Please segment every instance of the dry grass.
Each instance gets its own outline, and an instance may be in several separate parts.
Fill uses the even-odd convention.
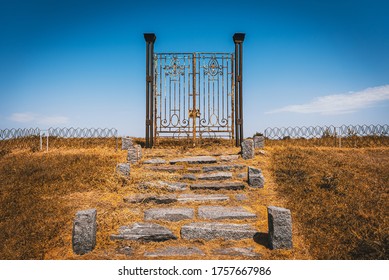
[[[312,255],[318,259],[389,259],[389,218],[388,214],[389,204],[388,190],[389,174],[389,149],[385,148],[365,149],[298,148],[288,147],[286,148],[272,148],[272,169],[278,188],[278,193],[284,197],[293,214],[293,219],[301,225]]]
[[[253,223],[260,233],[256,240],[227,241],[217,240],[207,242],[176,240],[159,243],[147,243],[128,241],[110,241],[110,234],[117,233],[119,226],[132,224],[143,220],[143,212],[146,208],[163,206],[154,204],[140,205],[130,205],[123,202],[123,197],[137,193],[167,193],[167,190],[155,189],[142,190],[137,187],[139,183],[154,180],[177,180],[180,174],[158,173],[147,170],[141,165],[132,165],[131,179],[127,180],[116,175],[115,168],[117,163],[126,161],[126,152],[102,146],[94,148],[70,148],[52,149],[48,152],[37,152],[30,149],[21,150],[9,149],[0,154],[0,239],[0,259],[144,259],[144,252],[167,246],[197,246],[206,253],[210,253],[214,248],[235,246],[251,247],[265,259],[347,258],[335,253],[343,250],[344,240],[352,240],[347,246],[361,240],[371,241],[380,248],[387,245],[387,214],[388,150],[380,149],[374,150],[298,149],[266,148],[266,155],[257,155],[254,159],[246,161],[239,159],[236,163],[262,167],[266,180],[265,189],[247,189],[242,192],[250,198],[242,205],[258,214],[258,219]],[[291,208],[294,220],[293,233],[294,250],[268,250],[266,240],[267,225],[266,208],[269,204]],[[83,257],[73,254],[71,243],[72,222],[77,211],[96,207],[98,228],[96,249]],[[164,147],[144,150],[144,158],[163,157],[167,160],[178,156],[236,154],[240,150],[223,141],[192,148],[167,142]],[[335,227],[348,221],[356,212],[363,216],[359,227],[352,227],[353,231],[339,232],[349,227]],[[191,221],[175,222],[157,222],[171,229],[178,237],[181,226]],[[329,174],[325,180],[323,172],[333,166],[342,166],[334,182]],[[243,191],[229,191],[231,201],[217,204],[232,206],[242,204],[235,199],[235,195]],[[134,251],[134,255],[127,257],[116,250],[128,244]],[[312,197],[316,199],[316,204],[306,198],[306,188],[312,189]],[[199,203],[173,205],[172,207],[189,207],[197,209]],[[312,238],[322,229],[322,224],[328,225],[328,230],[316,238]],[[241,259],[241,257],[212,256],[208,254],[207,258]],[[354,232],[363,239],[346,237]],[[364,242],[352,252],[365,248]],[[353,198],[352,206],[347,206],[349,197]],[[325,184],[332,185],[335,181],[337,185],[326,189]],[[137,139],[137,143],[144,144],[144,139]],[[300,169],[309,175],[300,176]],[[187,259],[200,259],[205,258],[200,256]],[[300,203],[292,204],[294,198]],[[373,257],[382,258],[382,254]],[[350,185],[346,189],[342,185]],[[252,221],[237,221],[243,223]],[[347,212],[353,210],[352,215]]]

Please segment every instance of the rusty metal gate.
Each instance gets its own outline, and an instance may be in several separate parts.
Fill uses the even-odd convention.
[[[154,58],[154,82],[155,100],[154,119],[155,137],[192,138],[195,143],[196,138],[213,137],[233,138],[234,105],[233,64],[234,56],[230,53],[155,53]]]
[[[243,135],[242,96],[241,92],[242,70],[241,56],[242,52],[241,46],[244,39],[244,34],[238,33],[234,35],[235,53],[154,53],[155,33],[145,34],[146,44],[146,147],[152,147],[156,139],[160,137],[191,138],[195,144],[197,139],[212,137],[236,139],[236,145],[240,144]]]

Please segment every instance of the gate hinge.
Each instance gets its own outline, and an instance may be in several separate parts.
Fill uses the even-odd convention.
[[[146,120],[146,125],[152,125],[152,120]]]
[[[149,75],[147,76],[146,77],[146,81],[149,82],[153,82],[153,76]]]
[[[237,125],[242,125],[242,120],[241,119],[237,119]]]

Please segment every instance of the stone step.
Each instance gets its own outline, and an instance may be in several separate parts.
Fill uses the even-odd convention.
[[[163,247],[151,252],[147,252],[143,255],[146,257],[157,257],[178,256],[184,256],[201,255],[205,255],[203,251],[196,247],[185,247],[181,246],[173,247],[175,246],[170,246],[168,247]]]
[[[220,161],[226,161],[228,162],[233,161],[239,159],[239,155],[223,155],[225,156],[220,156]]]
[[[165,195],[145,194],[140,194],[136,195],[132,195],[124,198],[124,202],[129,203],[146,203],[153,202],[159,204],[167,204],[177,202],[177,196],[172,194]]]
[[[234,207],[212,206],[200,206],[198,209],[198,217],[202,219],[220,220],[223,219],[254,219],[257,217],[256,214],[250,212],[246,210],[242,207]]]
[[[145,242],[153,241],[158,242],[165,241],[173,239],[177,239],[177,237],[168,229],[160,225],[152,223],[135,223],[130,226],[121,226],[119,229],[119,234],[114,234],[110,236],[111,240],[126,240],[147,241]]]
[[[179,166],[146,166],[145,169],[160,172],[167,172],[171,173],[179,171],[184,169],[184,166],[183,166],[177,165]]]
[[[144,220],[148,221],[151,220],[162,220],[175,221],[179,221],[187,219],[193,219],[194,215],[194,210],[191,208],[153,208],[146,210],[144,213]]]
[[[199,174],[197,177],[198,180],[209,180],[216,181],[232,179],[232,173],[230,172],[217,172],[215,173]]]
[[[161,158],[153,158],[151,159],[145,160],[144,159],[143,164],[166,164],[166,160],[165,160]]]
[[[181,194],[183,195],[179,195],[178,198],[177,198],[179,202],[203,202],[222,201],[228,201],[229,199],[229,197],[225,195],[217,194],[204,195],[198,194]]]
[[[208,156],[197,156],[195,157],[180,158],[176,159],[170,160],[170,164],[184,163],[191,164],[203,164],[216,163],[217,161],[218,160],[214,157]]]
[[[184,183],[174,182],[156,181],[158,182],[147,182],[139,184],[139,188],[141,189],[160,188],[165,189],[169,191],[183,191],[187,189],[188,185],[189,184]]]
[[[222,183],[218,182],[214,182],[210,183],[203,183],[191,184],[190,187],[191,190],[241,190],[245,188],[245,184],[241,182],[226,182]]]
[[[182,226],[181,231],[181,238],[190,240],[197,239],[203,239],[207,240],[216,239],[220,238],[226,240],[235,240],[251,238],[252,239],[257,232],[251,225],[245,224],[236,224],[214,223],[210,223],[198,222],[196,223],[192,223]]]
[[[233,164],[235,165],[217,165],[203,166],[202,171],[206,173],[207,172],[224,171],[230,171],[236,169],[241,169],[245,167],[245,165],[237,164]]]

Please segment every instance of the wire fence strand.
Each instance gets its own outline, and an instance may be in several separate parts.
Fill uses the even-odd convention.
[[[20,129],[0,129],[0,149],[24,149],[39,150],[53,148],[69,147],[73,148],[104,147],[113,147],[117,150],[119,142],[117,129],[113,128],[75,128],[71,127],[67,128],[51,127],[50,129],[44,130],[38,128]]]
[[[348,147],[352,148],[365,147],[374,147],[389,146],[389,126],[385,124],[386,125],[343,125],[338,127],[332,126],[284,127],[279,128],[277,127],[269,128],[265,129],[263,135],[266,141],[266,145],[270,146],[277,145],[286,145],[315,146],[340,147]]]

